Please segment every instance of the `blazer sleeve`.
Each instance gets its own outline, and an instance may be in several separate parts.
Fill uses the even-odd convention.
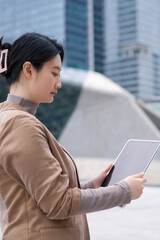
[[[2,135],[2,139],[3,145],[1,148],[1,153],[2,164],[8,175],[13,179],[22,185],[27,191],[38,206],[46,215],[50,219],[64,219],[77,214],[80,207],[80,191],[77,187],[73,188],[74,189],[69,188],[69,180],[67,174],[63,173],[60,165],[58,161],[51,152],[45,132],[41,123],[33,118],[22,117],[18,117],[13,119],[8,123],[6,128]]]

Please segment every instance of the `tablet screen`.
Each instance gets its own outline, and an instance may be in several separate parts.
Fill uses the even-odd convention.
[[[157,151],[160,146],[160,141],[141,140],[135,139],[137,140],[131,139],[125,144],[125,146],[124,147],[118,156],[112,168],[102,184],[102,186],[105,186],[112,185],[125,178],[131,175],[137,174],[143,172],[145,172],[153,158]]]

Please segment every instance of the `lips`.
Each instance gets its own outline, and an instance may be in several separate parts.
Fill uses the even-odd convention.
[[[51,92],[51,94],[56,95],[58,93],[56,92]]]

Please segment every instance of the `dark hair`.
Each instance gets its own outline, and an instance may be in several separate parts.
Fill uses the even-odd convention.
[[[64,56],[64,50],[61,44],[57,43],[56,39],[51,39],[47,36],[36,33],[32,32],[34,33],[27,33],[21,36],[11,44],[6,42],[7,43],[2,44],[3,36],[0,40],[0,48],[1,50],[6,49],[8,49],[7,66],[7,71],[0,74],[6,78],[8,84],[10,85],[18,80],[21,71],[24,63],[28,60],[34,66],[37,71],[40,71],[43,66],[44,63],[52,59],[58,54],[60,55],[61,59],[62,63],[63,62]]]

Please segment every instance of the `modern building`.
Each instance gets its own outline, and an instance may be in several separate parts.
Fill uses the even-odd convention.
[[[105,73],[105,65],[106,67],[105,61],[107,54],[106,35],[105,26],[106,18],[104,6],[105,6],[105,0],[94,0],[93,8],[94,18],[94,40],[94,70],[101,73]]]
[[[94,50],[92,42],[93,42],[91,37],[89,40],[89,34],[90,28],[88,28],[88,24],[90,24],[88,20],[88,2],[85,0],[80,0],[76,1],[70,0],[66,0],[65,3],[65,23],[64,21],[65,29],[65,43],[67,55],[66,56],[66,65],[70,67],[88,70],[86,69],[92,68],[93,64],[90,61],[91,57],[90,56],[90,52],[91,54],[93,49]],[[92,20],[91,23],[92,25]]]
[[[26,32],[32,32],[34,31],[45,34],[49,36],[57,39],[62,42],[65,47],[66,53],[65,65],[75,68],[84,69],[93,69],[93,64],[90,60],[92,56],[91,55],[94,49],[93,42],[92,44],[91,48],[91,41],[93,41],[91,37],[89,39],[89,33],[93,32],[90,27],[93,29],[93,25],[92,21],[88,22],[90,18],[88,13],[89,1],[83,0],[79,0],[75,1],[71,0],[33,0],[24,1],[18,0],[13,1],[11,0],[0,0],[1,18],[1,22],[0,35],[5,36],[5,39],[12,41],[13,40],[22,34]],[[88,29],[88,23],[90,26]],[[92,0],[90,1],[92,4]]]
[[[160,36],[160,0],[152,0],[148,1],[144,0],[106,0],[105,3],[106,24],[104,30],[106,33],[107,57],[106,59],[105,74],[117,83],[141,99],[147,101],[160,99],[160,46],[159,42]]]
[[[160,116],[158,116],[148,109],[145,104],[140,103],[128,92],[105,76],[96,72],[79,70],[76,69],[64,68],[62,72],[62,78],[63,84],[67,83],[73,79],[77,78],[77,82],[79,82],[79,76],[83,76],[80,85],[82,87],[77,100],[77,103],[66,123],[63,127],[58,141],[67,149],[71,152],[74,157],[87,159],[91,159],[92,162],[94,158],[101,159],[115,159],[122,148],[128,139],[151,139],[160,140]],[[73,84],[69,86],[73,88]],[[157,160],[160,159],[159,154]]]
[[[159,42],[160,36],[160,1],[158,0],[84,0],[36,0],[32,1],[10,0],[0,0],[1,20],[0,35],[4,35],[7,40],[13,40],[23,33],[30,31],[36,31],[56,38],[64,44],[66,52],[66,56],[64,65],[75,68],[86,70],[94,70],[104,74],[139,98],[145,101],[159,101],[160,97],[160,46]]]

